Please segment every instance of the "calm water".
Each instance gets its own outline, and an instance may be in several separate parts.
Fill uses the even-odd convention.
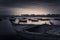
[[[47,24],[51,25],[52,22],[54,25],[60,25],[60,20],[55,20],[55,18],[57,18],[56,16],[55,18],[50,18],[50,17],[26,17],[27,19],[26,20],[27,20],[27,22],[19,22],[19,19],[22,19],[22,17],[17,18],[16,20],[13,22],[16,23],[16,24],[19,23],[19,24],[38,24],[38,25]],[[33,22],[29,20],[28,19],[43,19],[43,20],[38,20],[37,22]],[[50,19],[50,20],[44,20],[44,19]],[[60,19],[58,18],[58,19]],[[43,21],[44,20],[44,21]]]

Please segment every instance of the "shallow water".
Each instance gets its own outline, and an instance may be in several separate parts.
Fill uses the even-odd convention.
[[[55,20],[56,18],[59,19],[60,19],[60,18],[54,17],[19,17],[13,22],[17,24],[19,23],[20,24],[31,24],[40,25],[44,24],[53,25],[51,24],[56,25],[60,25],[60,20]],[[26,20],[27,22],[21,22],[18,20],[22,19],[25,20],[25,19],[22,18],[26,18]],[[37,19],[37,21],[32,21],[28,19]],[[39,20],[39,19],[43,19],[44,20]],[[45,20],[48,19],[50,20]]]

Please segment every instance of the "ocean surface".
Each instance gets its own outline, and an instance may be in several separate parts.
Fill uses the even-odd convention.
[[[56,25],[60,25],[60,18],[56,17],[16,17],[16,20],[12,22],[14,22],[16,24],[31,24],[40,25],[44,24],[53,25],[51,24]],[[26,20],[28,22],[22,22],[18,20],[23,20],[21,21]],[[38,20],[36,21],[32,21],[32,20]],[[33,19],[31,20],[30,20],[28,19]],[[27,19],[22,19],[25,18]],[[41,19],[42,19],[42,20],[41,21]],[[48,20],[47,21],[47,19],[48,19]],[[57,20],[56,21],[56,19],[57,19]]]

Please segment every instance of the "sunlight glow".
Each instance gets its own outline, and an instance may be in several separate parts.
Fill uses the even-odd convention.
[[[27,8],[16,8],[12,11],[17,15],[26,14],[32,14],[39,15],[37,14],[41,15],[45,15],[49,14],[49,10],[45,8],[40,7],[42,8],[38,7],[40,8],[36,7],[37,8],[33,7],[29,7]]]

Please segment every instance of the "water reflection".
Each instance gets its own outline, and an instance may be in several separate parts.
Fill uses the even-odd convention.
[[[49,21],[42,21],[40,20],[37,22],[28,21],[27,24],[36,24],[34,25],[39,24],[37,25],[41,24],[39,25],[45,24],[49,24],[50,25]]]
[[[23,19],[23,17],[22,18],[16,18],[16,20],[14,21],[15,24],[35,24],[36,25],[48,24],[48,25],[60,25],[60,21],[59,20],[55,20],[56,19],[50,18],[51,19],[45,17],[45,18],[42,18],[42,20],[41,19],[40,20],[38,20],[38,17],[36,19],[34,17],[31,18],[31,17],[30,18]],[[49,19],[48,21],[47,19]],[[31,20],[28,20],[31,19]],[[37,19],[37,20],[36,20]]]
[[[60,21],[56,20],[51,20],[51,22],[55,25],[60,25]]]

